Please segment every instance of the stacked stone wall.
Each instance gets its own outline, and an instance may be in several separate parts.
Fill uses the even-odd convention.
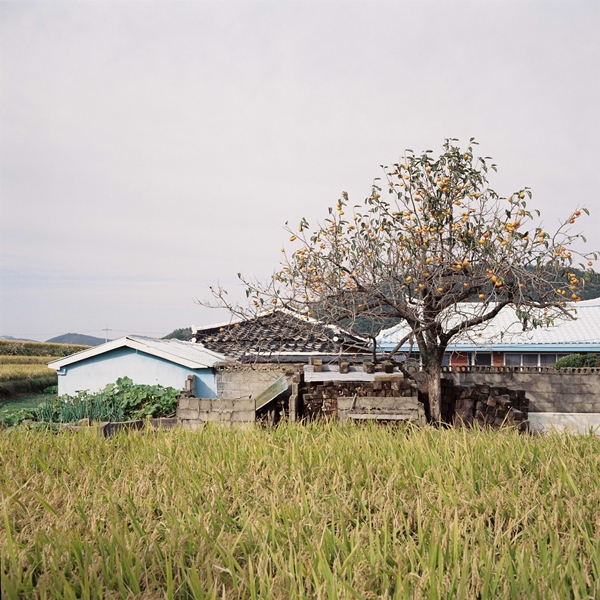
[[[381,379],[373,381],[333,381],[305,382],[300,390],[302,416],[309,419],[322,418],[336,418],[341,416],[338,400],[344,397],[344,404],[341,412],[347,411],[347,398],[357,398],[356,402],[366,410],[412,410],[417,399],[416,385],[399,374],[390,374],[387,379]],[[388,402],[368,402],[366,399],[388,399]]]
[[[492,386],[485,384],[479,384],[468,386],[459,386],[449,379],[442,379],[442,419],[448,423],[471,426],[476,422],[483,427],[499,428],[507,425],[512,426],[518,426],[520,430],[526,430],[529,408],[529,401],[524,390],[509,389],[502,386]]]

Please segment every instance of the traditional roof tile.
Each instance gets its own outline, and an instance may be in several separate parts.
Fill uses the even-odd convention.
[[[240,319],[228,323],[193,329],[194,340],[211,350],[225,354],[244,362],[306,362],[309,356],[326,356],[370,352],[368,342],[341,329],[286,311],[279,310],[263,314],[251,319]]]

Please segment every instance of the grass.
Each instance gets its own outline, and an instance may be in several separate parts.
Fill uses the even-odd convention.
[[[425,598],[594,598],[600,596],[600,444],[597,437],[558,435],[530,437],[511,432],[360,427],[317,423],[304,426],[291,424],[272,429],[229,430],[209,427],[197,432],[136,433],[104,439],[87,432],[76,434],[14,429],[0,435],[0,545],[2,598]]]
[[[43,402],[52,402],[55,397],[55,394],[30,394],[21,396],[11,399],[2,401],[0,399],[0,422],[3,417],[13,412],[25,409],[35,409]]]
[[[19,396],[17,395],[38,393],[51,386],[57,386],[57,376],[55,372],[54,374],[47,376],[31,379],[26,379],[4,382],[0,382],[0,399],[5,398],[15,398]]]

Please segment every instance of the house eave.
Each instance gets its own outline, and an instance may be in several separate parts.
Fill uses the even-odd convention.
[[[576,343],[520,344],[493,343],[487,344],[483,343],[478,345],[474,344],[456,344],[448,346],[447,352],[507,352],[526,353],[530,352],[541,353],[565,353],[596,352],[600,353],[600,342],[588,343]],[[383,344],[378,347],[384,352],[388,352],[396,347],[392,344]],[[411,350],[410,346],[406,343],[396,352],[401,353],[405,353]],[[413,345],[412,352],[418,352],[418,347]]]
[[[227,361],[227,357],[205,348],[202,350],[215,358],[215,362],[210,365],[179,356],[173,354],[147,345],[139,341],[128,336],[126,336],[107,343],[81,351],[66,357],[47,363],[48,367],[57,371],[66,366],[96,357],[121,348],[128,348],[175,363],[188,368],[195,369],[202,369],[213,368],[216,364]]]

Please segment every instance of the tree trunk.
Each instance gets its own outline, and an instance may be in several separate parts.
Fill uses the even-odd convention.
[[[432,360],[426,367],[426,378],[428,389],[428,393],[431,423],[432,422],[436,424],[442,422],[441,407],[441,360]]]

